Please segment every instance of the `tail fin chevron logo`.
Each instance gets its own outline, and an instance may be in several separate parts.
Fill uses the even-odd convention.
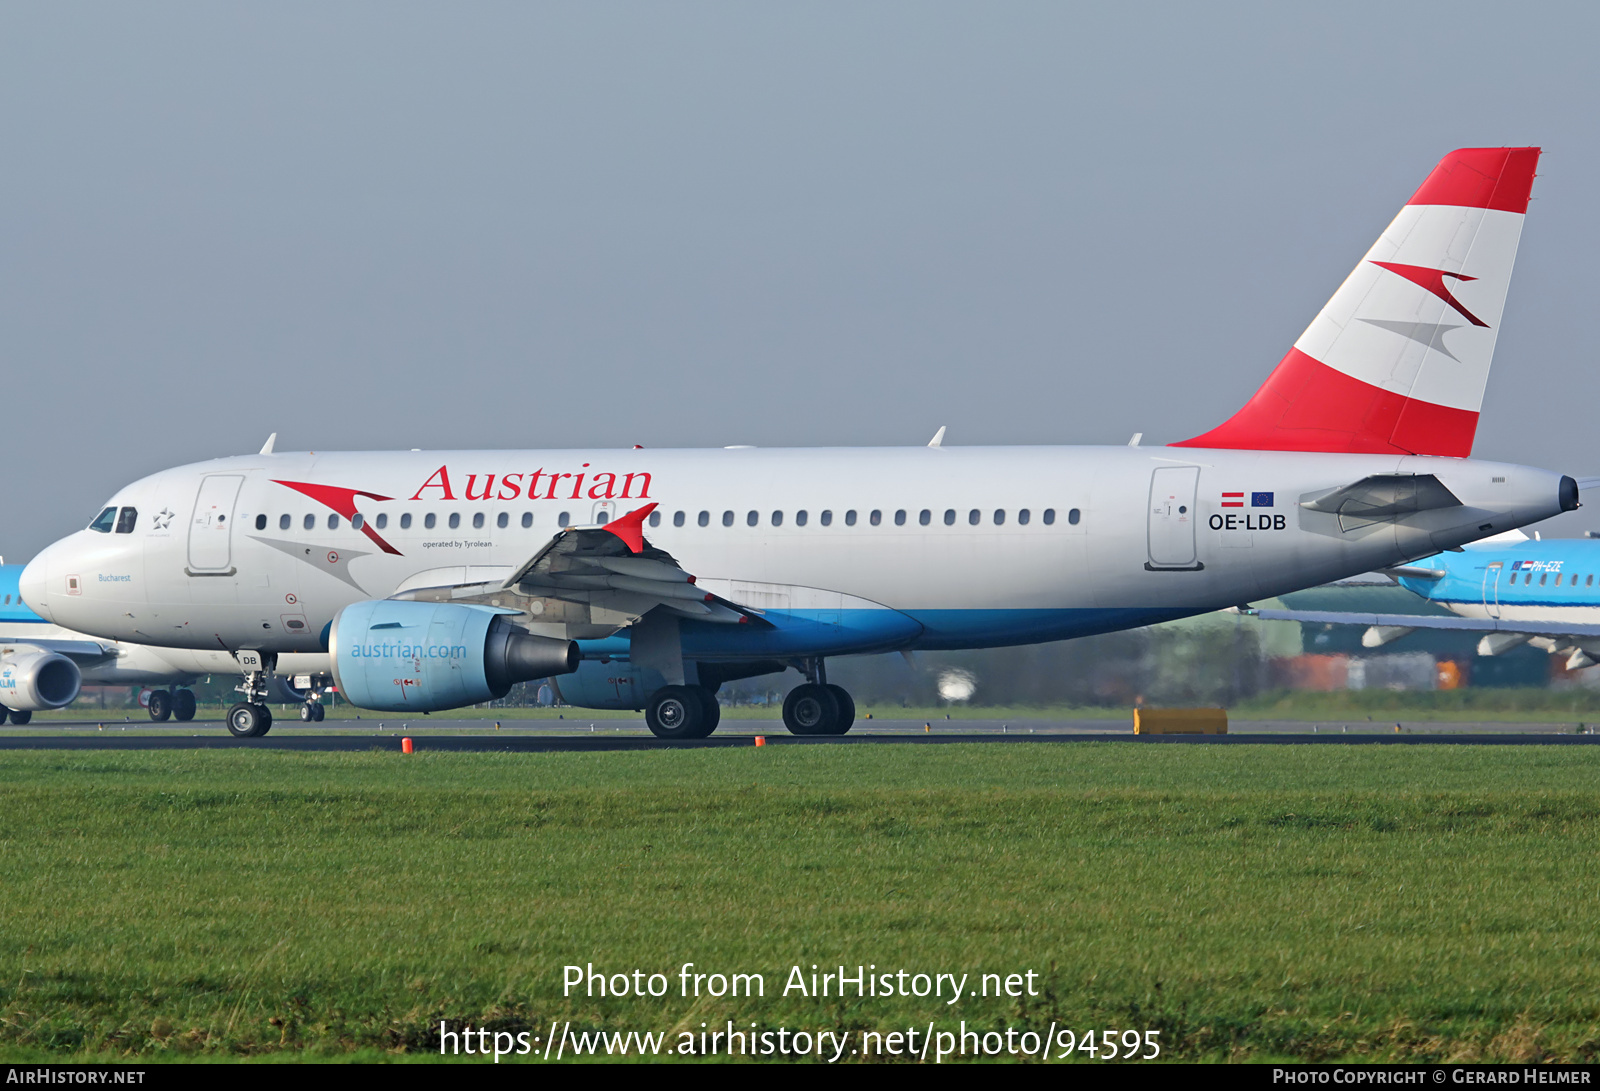
[[[1402,276],[1435,295],[1476,326],[1487,327],[1487,323],[1476,317],[1451,294],[1442,278],[1449,277],[1459,281],[1473,281],[1479,278],[1440,270],[1374,260],[1373,264]]]

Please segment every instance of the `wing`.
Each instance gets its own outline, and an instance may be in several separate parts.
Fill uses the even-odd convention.
[[[391,597],[429,601],[450,601],[492,606],[520,616],[515,619],[532,633],[576,639],[600,639],[638,621],[649,611],[661,608],[679,616],[706,622],[733,624],[764,624],[759,612],[695,587],[695,577],[682,569],[670,554],[650,545],[643,536],[643,522],[656,507],[654,502],[601,525],[563,528],[527,561],[512,570],[479,571],[477,579],[465,568],[438,569],[440,580],[411,580]]]
[[[77,640],[46,638],[27,638],[23,639],[0,639],[0,656],[8,656],[35,650],[58,653],[72,659],[81,666],[92,665],[116,657],[117,653],[114,647],[109,647],[93,640]]]
[[[1600,626],[1568,622],[1539,622],[1398,614],[1383,614],[1263,609],[1259,610],[1246,608],[1238,612],[1266,620],[1296,621],[1317,624],[1355,625],[1412,631],[1420,629],[1513,634],[1529,636],[1587,638],[1600,636]]]

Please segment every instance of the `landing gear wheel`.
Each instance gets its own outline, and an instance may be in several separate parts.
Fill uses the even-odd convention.
[[[172,695],[165,691],[156,690],[151,692],[148,703],[148,713],[151,720],[155,722],[166,722],[171,716],[173,709],[173,702]]]
[[[27,725],[31,720],[32,711],[24,711],[10,710],[9,715],[10,722],[14,725],[19,726]]]
[[[708,687],[697,687],[705,715],[705,722],[700,733],[697,737],[703,738],[708,737],[712,734],[720,723],[721,711],[715,692]]]
[[[309,703],[301,704],[299,711],[299,717],[302,722],[315,722],[318,718],[316,714],[316,706]]]
[[[319,703],[312,705],[314,712],[314,721],[319,723],[323,721],[325,717],[325,706]]]
[[[645,711],[647,725],[653,734],[662,739],[681,740],[702,738],[709,734],[706,704],[700,687],[669,685],[657,691],[648,700]]]
[[[185,689],[180,689],[173,694],[172,708],[173,716],[177,721],[186,722],[193,720],[196,712],[196,699],[192,691]]]
[[[824,733],[832,735],[844,735],[849,731],[856,717],[856,708],[853,699],[847,691],[840,686],[829,684],[823,687],[833,695],[838,706],[838,715],[831,730]]]
[[[240,738],[253,738],[263,736],[270,730],[271,722],[270,710],[263,705],[240,703],[234,705],[229,709],[226,720],[227,726],[231,734]]]
[[[804,683],[791,690],[784,701],[783,712],[783,721],[788,730],[795,735],[819,735],[831,733],[830,728],[838,721],[840,712],[837,699],[829,687],[812,683]]]

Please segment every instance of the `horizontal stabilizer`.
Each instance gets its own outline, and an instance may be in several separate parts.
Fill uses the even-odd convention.
[[[1351,484],[1334,489],[1309,501],[1303,501],[1300,506],[1309,511],[1337,514],[1345,530],[1382,521],[1391,521],[1417,512],[1462,506],[1461,501],[1432,474],[1413,474],[1394,473],[1371,475]]]

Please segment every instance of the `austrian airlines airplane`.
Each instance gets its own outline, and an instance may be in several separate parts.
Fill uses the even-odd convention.
[[[806,677],[786,698],[784,722],[796,734],[842,734],[855,718],[850,695],[825,679],[827,657],[887,651],[1011,646],[1148,625],[1403,563],[1577,507],[1574,479],[1537,469],[1468,460],[1539,149],[1462,149],[1444,158],[1245,407],[1213,431],[1168,447],[913,448],[272,453],[179,467],[127,485],[84,529],[46,549],[23,573],[23,596],[46,619],[99,636],[162,646],[227,650],[245,672],[244,699],[227,717],[234,735],[260,735],[271,723],[261,696],[277,655],[326,651],[343,693],[358,707],[416,713],[492,700],[518,681],[554,675],[562,698],[582,707],[643,709],[652,731],[669,739],[703,737],[716,727],[720,683],[795,667]]]

